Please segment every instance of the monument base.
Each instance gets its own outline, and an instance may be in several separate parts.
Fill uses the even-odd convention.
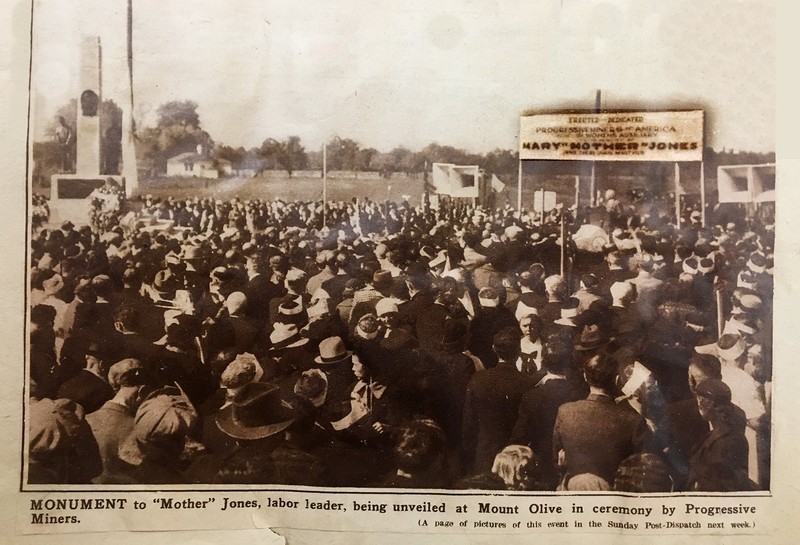
[[[51,194],[49,203],[51,224],[59,224],[64,221],[69,220],[77,226],[90,224],[91,196],[93,192],[105,186],[111,180],[125,191],[125,177],[117,175],[88,176],[73,174],[56,174],[51,177]]]

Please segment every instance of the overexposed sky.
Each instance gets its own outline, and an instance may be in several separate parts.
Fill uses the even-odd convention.
[[[134,117],[141,123],[153,123],[157,107],[166,101],[190,99],[198,102],[202,125],[218,143],[257,147],[265,138],[298,135],[311,150],[336,133],[385,152],[400,144],[416,150],[433,141],[482,153],[497,147],[516,149],[519,113],[527,108],[593,107],[595,90],[602,89],[604,108],[642,108],[697,107],[707,109],[708,144],[716,148],[775,151],[775,44],[773,3],[765,0],[506,0],[372,1],[194,0],[188,1],[134,0]],[[126,95],[125,25],[127,0],[36,0],[34,14],[33,93],[34,135],[40,138],[57,107],[78,94],[79,43],[81,35],[100,35],[103,46],[103,95],[122,104]]]

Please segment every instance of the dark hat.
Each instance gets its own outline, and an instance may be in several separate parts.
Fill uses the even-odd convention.
[[[207,254],[205,246],[196,246],[190,245],[183,248],[181,255],[182,261],[186,263],[187,270],[196,271],[200,263],[207,259]]]
[[[314,361],[318,364],[324,365],[337,363],[351,356],[352,352],[347,350],[341,337],[335,336],[322,340],[319,345],[319,349],[320,355],[316,357]]]
[[[593,274],[589,273],[581,276],[581,282],[587,290],[597,286],[599,282],[598,278]]]
[[[467,323],[463,320],[453,319],[447,319],[444,321],[442,339],[440,344],[440,348],[443,352],[450,353],[460,352],[465,347],[469,330]]]
[[[583,327],[579,338],[575,346],[575,350],[582,351],[592,350],[600,347],[606,344],[610,341],[609,337],[605,334],[597,324],[588,324]]]
[[[695,390],[695,395],[698,397],[708,399],[716,406],[731,403],[732,395],[730,388],[721,380],[712,378],[704,380],[698,384]]]
[[[388,290],[392,284],[392,277],[390,272],[385,270],[378,270],[374,272],[372,280],[374,286],[377,290],[382,291]]]
[[[219,412],[216,418],[216,423],[219,429],[227,435],[236,439],[253,440],[265,438],[276,434],[286,429],[294,422],[295,416],[290,405],[282,401],[279,387],[273,384],[253,382],[246,385],[235,395],[230,404]]]
[[[32,323],[39,326],[52,325],[56,317],[57,312],[56,312],[55,308],[49,305],[42,304],[38,304],[31,309],[30,319]]]
[[[390,334],[381,340],[380,345],[383,349],[390,352],[407,349],[412,349],[415,345],[415,339],[407,332],[401,329],[393,330],[389,333]]]
[[[302,304],[296,299],[286,299],[277,307],[278,315],[277,320],[278,322],[300,324],[307,322],[307,314]]]
[[[91,340],[88,344],[85,351],[85,355],[91,355],[103,361],[107,361],[113,357],[113,350],[109,343],[102,340]]]
[[[165,269],[160,271],[157,273],[153,282],[153,289],[158,295],[164,298],[169,298],[174,297],[175,293],[180,287],[177,277],[169,270]]]

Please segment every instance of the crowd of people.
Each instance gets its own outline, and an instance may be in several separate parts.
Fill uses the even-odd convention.
[[[700,212],[688,210],[681,222],[655,207],[643,214],[609,192],[603,206],[608,242],[599,253],[578,249],[570,236],[593,215],[559,208],[545,215],[443,202],[437,206],[359,201],[332,203],[200,198],[186,200],[139,197],[133,213],[118,212],[91,226],[35,224],[30,251],[28,483],[69,484],[251,483],[337,487],[437,488],[513,490],[730,491],[769,489],[769,468],[774,224],[755,219],[703,226]]]

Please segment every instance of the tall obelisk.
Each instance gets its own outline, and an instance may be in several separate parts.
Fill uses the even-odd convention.
[[[76,175],[95,177],[99,176],[101,167],[100,144],[101,140],[100,129],[101,81],[101,56],[100,39],[96,36],[83,38],[81,45],[80,56],[79,94],[78,101],[76,136],[77,155],[76,162]]]

